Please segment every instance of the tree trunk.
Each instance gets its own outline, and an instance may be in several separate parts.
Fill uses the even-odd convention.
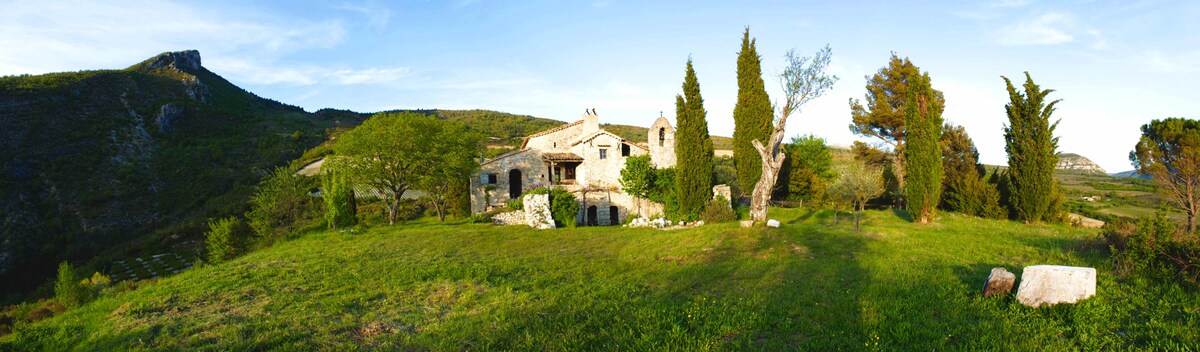
[[[754,221],[767,221],[767,210],[775,184],[777,180],[779,171],[786,157],[785,153],[779,152],[778,147],[782,139],[782,131],[777,129],[772,135],[769,146],[764,146],[757,140],[752,140],[752,145],[759,151],[762,165],[762,172],[760,178],[754,188],[751,201],[750,218]]]

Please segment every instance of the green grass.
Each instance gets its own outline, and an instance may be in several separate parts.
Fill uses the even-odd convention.
[[[1057,226],[1030,226],[944,214],[933,225],[912,225],[889,211],[868,211],[862,234],[854,234],[849,222],[829,227],[830,213],[778,208],[772,215],[785,224],[782,229],[741,229],[735,222],[674,231],[606,227],[545,231],[477,224],[446,225],[429,223],[373,228],[361,234],[327,232],[306,236],[223,264],[192,269],[121,295],[101,299],[51,319],[23,327],[0,342],[16,349],[81,349],[85,350],[176,349],[245,350],[249,349],[324,350],[402,349],[407,350],[774,350],[1114,349],[1140,347],[1184,349],[1200,345],[1200,296],[1175,284],[1133,278],[1118,281],[1104,251],[1093,245],[1094,231]],[[1013,301],[1012,297],[985,299],[977,294],[991,267],[1003,266],[1019,274],[1025,265],[1054,264],[1098,267],[1098,295],[1079,304],[1033,310]]]

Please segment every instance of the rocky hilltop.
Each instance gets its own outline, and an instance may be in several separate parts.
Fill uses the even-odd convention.
[[[66,259],[77,266],[114,248],[127,248],[131,241],[153,235],[152,240],[139,242],[163,248],[185,246],[202,232],[206,218],[229,215],[240,209],[262,174],[299,156],[305,150],[322,142],[329,122],[299,108],[259,97],[238,87],[202,66],[198,50],[162,53],[125,69],[71,72],[0,77],[0,155],[0,283],[0,298],[28,291],[53,275],[57,264]]]
[[[1087,158],[1077,154],[1069,153],[1061,153],[1059,156],[1059,160],[1056,166],[1056,170],[1069,171],[1093,174],[1108,174],[1105,170]]]

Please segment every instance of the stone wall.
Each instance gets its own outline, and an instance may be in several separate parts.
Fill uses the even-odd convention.
[[[485,211],[490,207],[502,206],[509,200],[510,172],[515,169],[520,170],[522,178],[521,183],[522,192],[548,185],[547,168],[535,150],[525,150],[515,152],[506,157],[497,159],[481,165],[481,171],[471,178],[471,196],[472,212],[477,213]],[[496,174],[496,184],[489,184],[495,187],[489,196],[485,196],[486,189],[485,178],[490,174]],[[485,201],[490,199],[490,204],[485,204]]]
[[[571,152],[586,159],[576,170],[576,180],[579,185],[604,188],[619,188],[620,171],[623,170],[627,157],[621,155],[623,144],[621,140],[607,134],[601,134],[592,139],[576,145],[572,147]],[[630,156],[646,155],[646,151],[635,145],[629,145]],[[606,149],[606,159],[599,159],[600,149]]]
[[[527,225],[528,223],[524,211],[513,211],[496,214],[492,217],[492,222],[497,225]]]

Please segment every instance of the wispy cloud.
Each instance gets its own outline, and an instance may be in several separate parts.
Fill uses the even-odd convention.
[[[408,76],[411,70],[405,66],[398,68],[371,68],[355,70],[349,69],[337,70],[327,74],[334,82],[347,85],[358,84],[376,84],[391,83]]]
[[[333,6],[334,9],[358,13],[366,17],[367,21],[367,28],[376,33],[380,33],[385,32],[392,16],[391,10],[373,1],[360,4],[344,3]]]
[[[1066,32],[1066,29],[1073,25],[1073,19],[1070,15],[1058,12],[1048,12],[1030,20],[1018,22],[1005,27],[996,33],[997,43],[1004,45],[1053,45],[1071,42],[1075,40],[1074,36]]]
[[[1013,8],[1024,7],[1034,2],[1031,0],[1000,0],[988,4],[988,7],[999,8]]]

